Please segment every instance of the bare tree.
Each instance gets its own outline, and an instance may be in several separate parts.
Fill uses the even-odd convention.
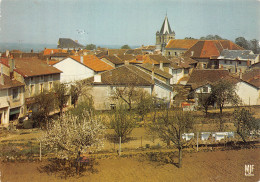
[[[128,135],[130,135],[135,126],[135,119],[133,118],[133,114],[122,107],[119,107],[121,108],[115,110],[111,118],[110,124],[112,129],[114,129],[115,133],[118,138],[121,137],[122,141],[124,141],[126,140]]]
[[[55,121],[49,123],[46,132],[43,137],[42,140],[48,148],[52,149],[57,148],[59,152],[59,156],[63,158],[67,158],[72,159],[76,157],[79,161],[80,154],[83,153],[99,150],[103,145],[104,126],[102,125],[99,117],[91,115],[87,112],[82,112],[83,117],[78,117],[69,113],[67,113],[61,118]],[[77,164],[76,168],[77,172],[79,167]]]
[[[143,90],[142,89],[139,93],[139,99],[137,101],[137,105],[136,109],[137,113],[141,116],[141,120],[144,121],[144,119],[145,115],[152,111],[155,105],[153,96],[148,93],[147,91]]]
[[[84,81],[80,80],[81,81],[77,81],[73,82],[70,86],[70,90],[71,102],[73,104],[74,108],[75,108],[77,104],[81,97],[83,99],[81,100],[90,99],[90,96],[89,91],[91,87],[90,88],[89,84],[85,83]]]
[[[156,133],[162,140],[166,142],[170,141],[174,143],[178,149],[179,151],[179,168],[183,167],[182,166],[182,150],[186,143],[186,141],[182,139],[182,134],[186,132],[189,132],[193,127],[194,121],[194,117],[191,117],[191,114],[187,112],[179,111],[171,111],[167,109],[162,112],[160,117],[155,120],[153,124],[150,125],[150,127],[151,131]]]
[[[134,103],[138,100],[139,96],[139,91],[141,90],[137,88],[135,84],[129,84],[125,86],[116,86],[116,87],[111,97],[112,100],[123,101],[123,103],[127,104],[128,106],[128,110],[131,111]]]

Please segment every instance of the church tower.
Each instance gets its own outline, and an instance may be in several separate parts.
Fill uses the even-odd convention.
[[[171,30],[171,28],[168,20],[167,15],[166,15],[160,31],[161,32],[157,31],[156,34],[156,49],[158,49],[162,51],[169,41],[169,40],[174,39],[175,39],[175,32]]]

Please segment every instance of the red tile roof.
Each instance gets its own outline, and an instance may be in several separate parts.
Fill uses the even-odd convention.
[[[229,40],[200,40],[195,44],[187,51],[185,52],[184,56],[185,56],[193,58],[208,58],[212,57],[219,56],[222,50],[226,49],[231,50],[243,50],[243,48],[242,48],[231,41]]]
[[[251,70],[250,69],[247,73],[246,71],[242,76],[242,80],[243,80],[257,87],[258,88],[260,88],[260,68],[255,68]]]
[[[93,55],[86,55],[84,56],[83,57],[83,64],[93,70],[97,72],[110,70],[114,68],[113,67],[99,59],[97,56]],[[79,62],[81,62],[81,56],[69,56],[73,59]]]
[[[67,53],[67,50],[63,49],[51,49],[47,48],[43,51],[43,55],[50,55],[56,53]]]

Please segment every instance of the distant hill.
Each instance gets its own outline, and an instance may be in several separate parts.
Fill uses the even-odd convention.
[[[0,52],[4,52],[6,50],[20,50],[24,52],[29,52],[33,49],[34,52],[40,52],[44,50],[44,48],[57,48],[57,45],[55,44],[40,44],[24,43],[18,44],[20,43],[0,43]],[[116,49],[120,49],[122,45],[97,45],[97,47],[99,46],[103,48]],[[141,46],[131,45],[129,46],[133,49],[134,49]]]

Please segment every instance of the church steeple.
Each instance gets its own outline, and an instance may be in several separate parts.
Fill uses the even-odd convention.
[[[157,30],[156,37],[156,45],[157,49],[161,49],[159,50],[163,51],[163,49],[171,39],[175,39],[175,32],[171,29],[170,24],[168,20],[167,13],[164,20],[164,21],[161,28],[160,32],[158,31]]]
[[[160,34],[173,34],[171,33],[175,34],[173,30],[172,32],[167,16],[167,13],[166,16],[164,20],[163,24],[160,31]]]

